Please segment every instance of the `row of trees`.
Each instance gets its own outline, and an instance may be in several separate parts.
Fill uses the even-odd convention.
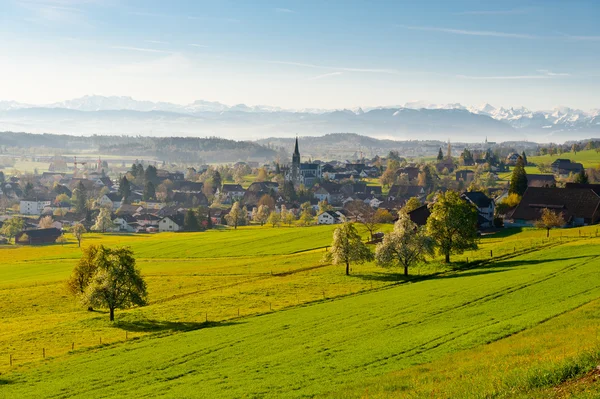
[[[465,201],[454,190],[445,193],[439,194],[433,206],[426,226],[417,226],[405,212],[401,212],[392,232],[385,235],[382,242],[378,244],[374,253],[364,244],[353,223],[345,223],[334,231],[332,244],[327,252],[324,260],[337,265],[345,265],[347,275],[349,275],[351,262],[360,264],[374,259],[381,267],[402,267],[406,276],[410,267],[423,261],[429,256],[433,256],[435,250],[445,258],[445,262],[449,263],[452,254],[460,254],[467,250],[477,249],[478,234],[477,229],[477,209],[471,204]]]

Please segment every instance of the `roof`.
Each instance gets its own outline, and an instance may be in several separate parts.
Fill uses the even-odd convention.
[[[490,206],[492,203],[494,201],[485,194],[481,192],[475,191],[472,192],[467,192],[463,193],[463,197],[467,198],[469,201],[473,203],[476,207],[481,208],[486,208]]]
[[[388,197],[400,198],[404,198],[417,197],[422,195],[423,187],[419,186],[410,186],[400,185],[394,184],[390,189],[389,194],[388,192]]]
[[[237,184],[223,184],[222,189],[223,192],[243,192],[245,191],[243,187],[241,185]]]
[[[311,163],[304,163],[300,164],[300,170],[315,170],[319,169],[320,165],[319,164]]]
[[[556,181],[554,175],[531,174],[527,174],[528,187],[551,187],[555,185]]]
[[[413,222],[419,226],[423,226],[426,225],[428,219],[431,214],[431,210],[430,212],[428,205],[423,205],[419,207],[410,212],[408,212],[408,215],[412,222]]]
[[[179,213],[176,214],[168,216],[167,216],[163,219],[169,219],[179,226],[183,227],[184,225],[184,220],[185,218],[183,214]]]
[[[123,197],[118,193],[116,192],[113,192],[105,194],[108,199],[113,202],[122,202]]]
[[[27,234],[32,240],[44,238],[51,238],[55,239],[62,235],[61,229],[53,228],[46,228],[48,229],[26,230],[21,232],[17,235]]]
[[[573,183],[566,183],[566,189],[581,188],[585,188],[593,190],[594,192],[600,196],[600,184],[593,184]]]
[[[555,188],[529,187],[525,192],[520,203],[513,212],[511,216],[512,219],[526,220],[530,221],[539,219],[544,208],[552,209],[563,213],[564,218],[568,222],[573,218],[581,218],[589,220],[590,223],[594,223],[597,219],[598,209],[600,206],[600,196],[591,189],[585,188],[571,188],[567,189]]]

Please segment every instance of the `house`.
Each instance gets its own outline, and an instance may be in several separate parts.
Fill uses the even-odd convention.
[[[118,228],[119,232],[135,232],[138,224],[136,219],[132,215],[126,214],[118,216],[112,221]]]
[[[428,206],[429,205],[423,205],[407,213],[413,223],[417,224],[419,226],[425,226],[429,217],[432,214]]]
[[[394,184],[390,189],[388,195],[388,200],[392,201],[405,199],[406,200],[412,197],[423,199],[427,194],[424,187],[418,186],[410,186],[400,185]]]
[[[527,174],[528,187],[556,187],[556,181],[554,175],[531,174]]]
[[[509,165],[513,166],[517,164],[518,158],[521,156],[517,153],[512,153],[506,157],[506,164]]]
[[[323,182],[319,183],[319,187],[314,191],[313,197],[320,201],[326,201],[330,204],[339,204],[343,199],[344,195],[341,191],[341,185],[337,183],[329,182]]]
[[[27,198],[20,200],[20,213],[24,215],[41,215],[45,207],[49,207],[52,201],[47,198],[38,197],[36,198],[32,197]]]
[[[172,198],[172,202],[180,205],[181,206],[189,207],[206,206],[208,205],[208,200],[206,196],[201,192],[195,193],[189,192],[191,193],[181,192],[174,192]]]
[[[158,226],[159,232],[178,231],[182,231],[184,228],[184,215],[179,213],[174,215],[164,217],[159,221]]]
[[[463,193],[461,197],[475,206],[477,209],[479,217],[478,218],[478,227],[483,228],[492,228],[494,225],[494,220],[495,204],[493,200],[483,193],[476,191],[471,192],[467,192]]]
[[[219,193],[224,195],[226,199],[230,202],[234,202],[239,200],[244,197],[245,189],[241,185],[237,184],[224,184],[219,192]]]
[[[327,211],[318,215],[318,225],[329,224],[327,225],[343,223],[346,219],[346,218],[341,212],[337,211]]]
[[[582,163],[575,163],[570,160],[566,159],[556,159],[551,165],[553,173],[557,174],[561,176],[567,176],[571,174],[571,173],[575,174],[579,173],[584,170]]]
[[[412,167],[408,167],[400,168],[397,172],[399,176],[406,176],[410,182],[411,179],[412,180],[418,179],[419,174],[421,170],[417,167]]]
[[[58,238],[62,235],[62,231],[56,228],[49,228],[45,229],[29,230],[22,231],[17,234],[15,238],[15,242],[24,245],[31,245],[50,244],[55,243]]]
[[[451,159],[446,158],[436,164],[436,169],[438,173],[442,173],[446,170],[450,173],[454,172],[455,166],[453,160]]]
[[[117,209],[121,207],[122,203],[123,203],[122,198],[119,194],[115,192],[111,192],[111,193],[104,194],[97,202],[98,205],[102,207],[108,207],[111,209]]]
[[[457,182],[462,180],[462,181],[466,183],[470,183],[474,179],[475,175],[475,172],[471,170],[461,170],[456,172],[456,180]]]
[[[555,212],[562,213],[567,225],[574,226],[590,225],[598,222],[600,218],[600,195],[590,188],[570,188],[566,189],[558,188],[553,188],[529,187],[525,192],[520,203],[513,212],[507,215],[505,225],[524,226],[533,226],[538,219],[539,221],[543,209],[549,209]]]

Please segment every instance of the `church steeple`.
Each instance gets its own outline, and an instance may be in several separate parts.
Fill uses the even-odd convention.
[[[300,163],[300,155],[298,143],[298,137],[296,137],[295,146],[294,152],[292,160],[293,165],[299,165]]]

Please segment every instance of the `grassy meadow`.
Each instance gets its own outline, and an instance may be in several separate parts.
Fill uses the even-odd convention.
[[[361,397],[366,390],[382,397],[427,396],[433,391],[453,393],[465,388],[477,393],[521,391],[497,363],[528,370],[572,357],[575,352],[594,347],[597,338],[590,324],[578,330],[579,342],[559,336],[567,326],[573,331],[577,322],[585,324],[578,308],[589,302],[588,309],[597,309],[600,287],[597,268],[600,243],[596,227],[553,231],[549,240],[540,229],[508,230],[496,235],[482,237],[479,250],[455,256],[450,267],[436,261],[412,270],[409,278],[371,264],[353,266],[351,277],[344,276],[343,268],[321,263],[325,247],[331,242],[332,226],[317,226],[305,228],[252,227],[195,233],[166,233],[151,235],[86,235],[83,244],[130,245],[149,286],[150,304],[145,307],[118,312],[112,325],[104,311],[88,312],[66,293],[64,284],[81,252],[73,240],[64,245],[33,247],[0,246],[0,397],[81,396],[187,396],[197,388],[207,397]],[[490,380],[482,373],[469,373],[472,385],[457,384],[467,372],[488,359],[494,359]],[[557,339],[537,339],[540,352],[511,349],[532,344],[536,327]],[[462,358],[461,373],[449,368],[440,387],[438,367],[455,363]],[[515,344],[506,343],[524,336],[530,340]],[[109,379],[113,388],[101,390]],[[553,330],[543,326],[558,322]]]

